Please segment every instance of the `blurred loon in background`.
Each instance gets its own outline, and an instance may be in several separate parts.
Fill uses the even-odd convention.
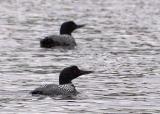
[[[60,35],[54,35],[48,36],[41,40],[40,43],[40,47],[47,48],[51,48],[57,46],[65,46],[72,47],[76,46],[76,43],[74,39],[71,34],[74,30],[85,26],[84,24],[82,25],[78,25],[72,21],[66,21],[68,22],[64,22],[61,26],[60,31]]]
[[[65,68],[60,72],[59,79],[59,85],[53,84],[44,85],[44,86],[34,89],[36,90],[31,91],[31,94],[34,95],[44,95],[53,96],[62,95],[67,96],[76,95],[78,94],[77,89],[76,91],[74,84],[73,86],[72,80],[82,75],[88,74],[93,72],[91,71],[87,71],[81,70],[76,66],[71,66],[66,68]]]

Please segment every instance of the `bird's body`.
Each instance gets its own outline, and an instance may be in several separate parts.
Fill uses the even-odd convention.
[[[57,46],[67,46],[72,47],[76,46],[76,44],[75,40],[72,36],[68,35],[52,35],[50,36],[49,36],[44,39],[40,41],[40,46],[42,47],[51,48]]]
[[[78,93],[73,84],[71,83],[69,84],[60,85],[52,84],[48,84],[35,89],[32,93],[33,94],[49,95],[51,96],[64,95],[76,95]]]

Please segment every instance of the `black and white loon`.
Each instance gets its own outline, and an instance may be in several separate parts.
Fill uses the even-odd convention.
[[[74,30],[79,28],[84,27],[84,23],[83,25],[78,25],[72,21],[67,21],[69,22],[64,22],[61,26],[60,31],[60,35],[54,35],[48,36],[41,40],[40,43],[40,47],[47,48],[51,48],[57,46],[67,46],[72,47],[76,46],[76,43],[74,39],[71,34]]]
[[[71,66],[66,68],[65,68],[60,72],[59,79],[59,85],[51,84],[45,85],[41,87],[34,89],[36,90],[31,91],[31,94],[34,95],[38,94],[41,95],[55,96],[60,95],[66,95],[68,96],[73,95],[77,95],[78,92],[77,91],[75,88],[75,87],[72,82],[72,80],[82,75],[88,74],[93,72],[91,71],[87,71],[81,70],[76,66]]]

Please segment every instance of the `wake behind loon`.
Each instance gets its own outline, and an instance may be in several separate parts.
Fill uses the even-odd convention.
[[[68,96],[73,95],[77,95],[78,92],[77,91],[75,88],[75,87],[72,82],[72,80],[82,75],[88,74],[93,72],[91,71],[87,71],[81,70],[76,66],[71,66],[66,68],[65,68],[60,72],[59,79],[59,85],[53,84],[44,85],[44,86],[34,89],[36,90],[31,91],[32,96],[33,95],[38,95],[36,94],[43,95],[53,96],[60,95],[66,95]]]
[[[54,35],[48,36],[41,40],[40,43],[40,47],[47,48],[51,48],[57,46],[67,46],[72,47],[76,46],[76,43],[74,39],[71,34],[74,30],[85,26],[83,25],[78,25],[72,21],[67,21],[69,22],[64,22],[61,26],[60,31],[60,35]]]

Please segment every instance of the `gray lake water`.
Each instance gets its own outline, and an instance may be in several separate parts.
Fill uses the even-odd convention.
[[[0,113],[3,114],[75,114],[81,113],[92,114],[114,113],[118,114],[131,113],[135,114],[144,113],[160,113],[160,0],[34,0],[1,0],[0,3],[0,83]],[[73,81],[80,94],[74,98],[70,99],[43,97],[34,97],[29,94],[29,92],[40,85],[52,83],[58,83],[58,77],[60,70],[71,65],[76,65],[83,69],[96,71],[93,74],[85,75],[78,78]],[[79,24],[86,24],[86,27],[75,31],[73,35],[78,45],[75,49],[70,50],[61,48],[53,49],[41,49],[38,42],[47,35],[58,34],[61,23],[69,20],[73,20]]]

